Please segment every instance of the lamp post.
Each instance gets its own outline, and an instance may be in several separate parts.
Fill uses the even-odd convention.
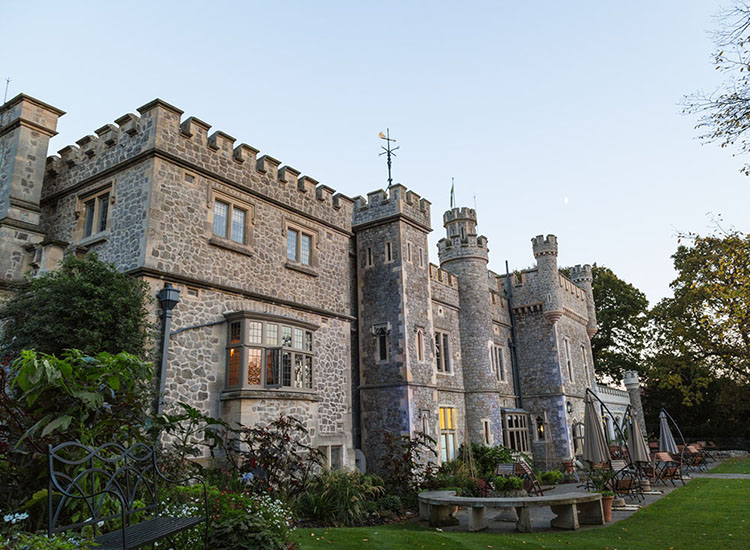
[[[157,297],[161,305],[162,311],[161,315],[162,319],[161,360],[157,374],[159,391],[156,397],[156,410],[157,414],[162,414],[163,410],[163,400],[165,392],[166,382],[166,369],[168,358],[170,335],[170,328],[173,308],[179,303],[179,290],[172,287],[171,283],[165,283],[163,288],[158,292]]]

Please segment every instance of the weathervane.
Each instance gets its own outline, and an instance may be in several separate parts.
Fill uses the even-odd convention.
[[[387,155],[388,177],[388,187],[390,188],[392,184],[391,167],[391,157],[394,156],[395,158],[395,151],[399,149],[399,147],[391,148],[391,142],[395,143],[397,139],[392,139],[389,134],[389,130],[387,127],[386,134],[383,134],[383,131],[379,132],[379,138],[386,141],[386,147],[380,147],[384,150],[378,156]]]

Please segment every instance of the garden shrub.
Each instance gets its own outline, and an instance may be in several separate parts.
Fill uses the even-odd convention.
[[[237,429],[228,435],[232,444],[227,445],[227,458],[231,466],[246,480],[248,489],[259,494],[273,493],[285,501],[292,501],[306,486],[313,473],[322,469],[323,456],[319,451],[308,444],[310,439],[307,430],[302,422],[291,416],[280,415],[277,419],[264,426]]]
[[[557,484],[561,482],[564,477],[564,473],[559,470],[551,470],[540,473],[542,474],[539,477],[540,482],[546,484]]]
[[[491,447],[476,443],[471,443],[471,453],[477,476],[481,477],[487,480],[491,479],[495,474],[497,465],[501,463],[509,463],[514,461],[511,450],[501,445]],[[463,443],[459,448],[459,452],[458,456],[467,456]]]
[[[282,502],[267,495],[252,495],[244,493],[233,493],[221,491],[215,487],[208,487],[209,547],[229,550],[249,549],[284,548],[291,540],[293,516],[288,507]],[[173,487],[164,501],[164,515],[181,517],[203,514],[203,485],[188,486]],[[199,526],[174,536],[176,547],[187,550],[198,550],[203,548],[203,526]],[[233,537],[232,532],[238,533]]]
[[[55,445],[72,439],[94,447],[113,440],[124,445],[148,439],[142,427],[151,402],[153,369],[150,365],[127,353],[110,354],[105,352],[90,357],[78,350],[68,350],[60,357],[24,350],[8,369],[0,368],[0,409],[3,419],[8,419],[2,427],[5,442],[0,448],[0,472],[3,482],[0,486],[0,507],[11,509],[20,507],[25,500],[46,487],[46,445]],[[41,520],[45,514],[35,511],[35,516]]]
[[[524,489],[524,481],[522,478],[515,476],[496,476],[493,481],[493,485],[496,492],[505,492],[518,491]]]
[[[386,492],[382,480],[376,476],[362,474],[358,472],[336,471],[325,471],[320,475],[311,479],[297,501],[297,511],[304,517],[325,525],[340,526],[351,526],[360,524],[366,519],[371,508],[368,504],[374,502]]]
[[[395,519],[401,516],[404,511],[404,504],[400,496],[387,494],[374,501],[367,501],[367,508],[368,514],[372,520],[386,521]]]
[[[388,493],[401,496],[409,506],[416,506],[416,495],[419,490],[430,485],[430,481],[437,472],[435,459],[437,455],[435,439],[421,432],[416,432],[413,437],[406,435],[396,435],[383,431],[379,433],[382,438],[384,449],[378,467],[382,473],[386,488]]]

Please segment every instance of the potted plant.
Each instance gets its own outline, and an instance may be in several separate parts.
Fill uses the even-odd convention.
[[[612,503],[615,495],[610,486],[610,481],[615,477],[615,473],[610,470],[596,468],[589,471],[589,476],[588,480],[593,489],[591,492],[602,493],[602,504],[605,522],[610,522],[612,519]]]

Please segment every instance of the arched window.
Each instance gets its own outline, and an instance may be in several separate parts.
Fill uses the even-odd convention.
[[[537,440],[541,440],[539,441],[545,440],[545,428],[544,421],[543,417],[539,416],[536,418]]]

